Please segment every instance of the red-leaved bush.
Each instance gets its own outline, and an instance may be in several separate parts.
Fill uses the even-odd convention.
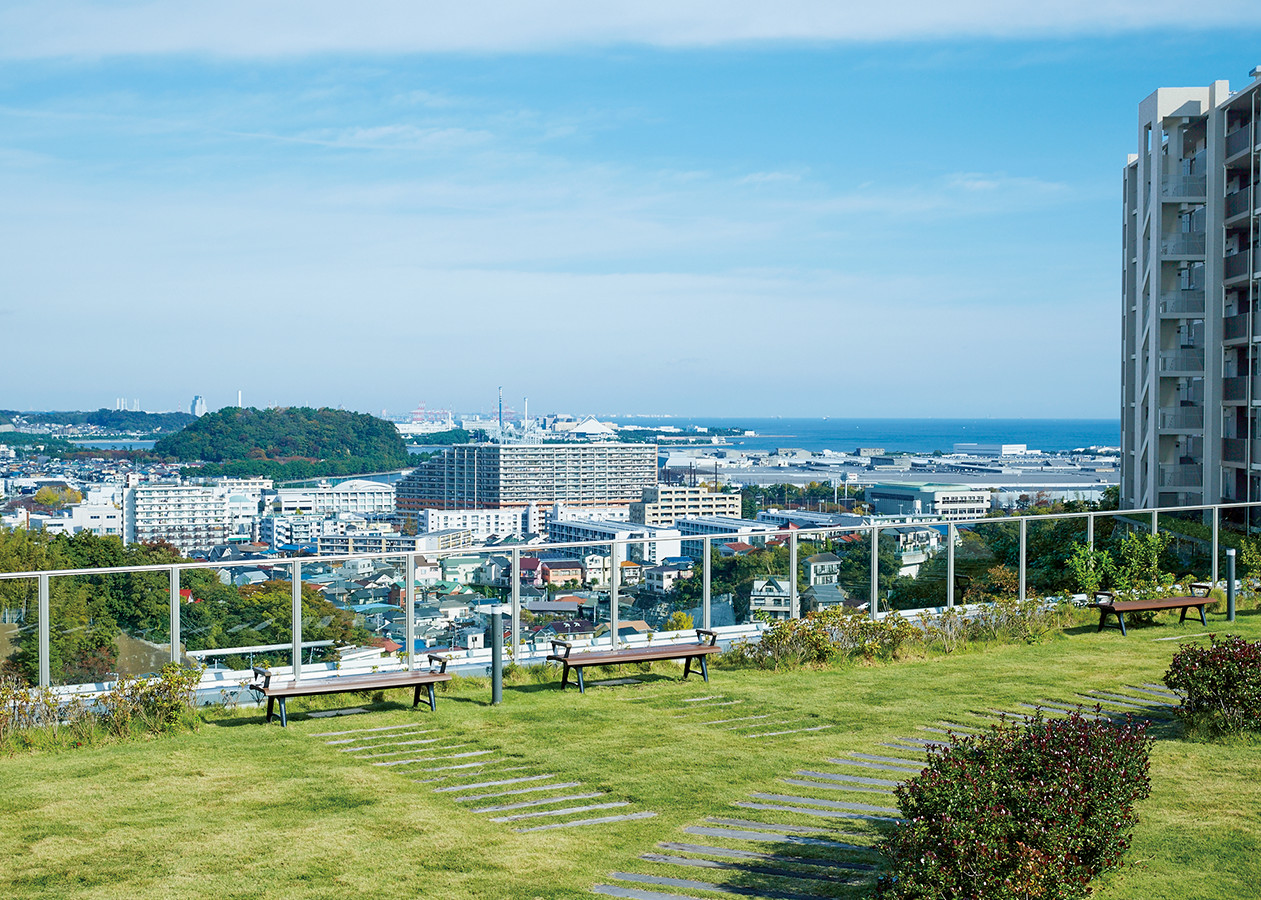
[[[1088,895],[1090,881],[1100,873],[1120,866],[1136,821],[1134,803],[1150,794],[1148,768],[1151,743],[1144,723],[1115,724],[1074,713],[1066,718],[1048,720],[1037,714],[1025,725],[1004,722],[981,736],[953,736],[954,746],[932,751],[925,772],[897,787],[898,803],[906,819],[879,846],[889,866],[878,887],[879,897],[942,900],[949,898],[1076,898]]]
[[[1164,678],[1164,684],[1183,695],[1179,713],[1193,729],[1202,729],[1210,733],[1261,730],[1261,642],[1249,642],[1237,636],[1229,636],[1220,640],[1213,634],[1210,647],[1184,646],[1174,656]]]

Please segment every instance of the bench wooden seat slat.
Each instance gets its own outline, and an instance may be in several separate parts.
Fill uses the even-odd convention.
[[[436,712],[435,683],[451,680],[452,675],[446,672],[447,658],[430,653],[429,661],[440,663],[440,668],[331,677],[302,681],[273,682],[271,673],[268,669],[254,667],[254,675],[262,681],[252,683],[247,687],[268,699],[266,721],[271,722],[275,704],[279,700],[279,712],[282,728],[287,726],[286,699],[291,697],[324,695],[405,687],[414,687],[413,708],[420,703],[422,687],[427,688],[429,707]]]
[[[1098,631],[1102,631],[1107,623],[1108,616],[1115,615],[1123,635],[1127,634],[1124,614],[1131,612],[1156,611],[1177,609],[1181,610],[1180,623],[1184,622],[1189,609],[1197,609],[1203,625],[1207,626],[1205,608],[1215,603],[1217,599],[1206,596],[1184,596],[1125,601],[1114,599],[1113,593],[1101,591],[1095,594],[1095,601],[1091,605],[1100,610],[1100,620]],[[1193,590],[1202,586],[1198,584],[1193,586]]]
[[[555,652],[547,656],[547,660],[563,663],[564,669],[561,685],[562,690],[567,686],[570,670],[575,670],[580,693],[585,693],[584,668],[591,666],[615,665],[639,662],[650,662],[666,660],[685,660],[684,679],[688,678],[694,663],[699,665],[704,680],[708,683],[707,656],[720,652],[721,648],[716,645],[717,633],[707,629],[697,629],[698,641],[693,643],[669,644],[634,648],[584,651],[571,656],[572,644],[565,641],[552,641],[553,650],[563,647],[564,653]]]

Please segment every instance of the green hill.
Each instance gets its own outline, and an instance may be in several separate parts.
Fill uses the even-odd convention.
[[[199,460],[218,465],[205,467],[203,474],[245,475],[250,474],[302,477],[312,474],[345,474],[402,467],[410,462],[406,446],[393,424],[369,415],[325,408],[315,409],[303,407],[263,409],[228,407],[199,418],[179,432],[157,441],[153,453],[188,461]]]

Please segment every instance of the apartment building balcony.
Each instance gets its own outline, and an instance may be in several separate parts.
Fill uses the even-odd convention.
[[[1249,259],[1250,254],[1246,251],[1227,256],[1223,261],[1223,278],[1227,281],[1238,278],[1250,276]]]
[[[1174,374],[1203,374],[1205,367],[1205,352],[1203,348],[1196,348],[1167,351],[1163,351],[1160,356],[1160,372],[1167,375]]]
[[[1169,407],[1160,409],[1158,417],[1159,429],[1167,431],[1197,431],[1204,428],[1204,407],[1190,406],[1188,407]]]
[[[1159,468],[1159,483],[1161,487],[1199,487],[1203,481],[1203,466],[1199,464],[1179,464],[1162,464]]]
[[[1241,403],[1249,401],[1249,383],[1251,379],[1251,397],[1254,402],[1261,401],[1261,395],[1258,391],[1261,387],[1261,377],[1253,376],[1234,376],[1222,378],[1222,402]]]
[[[1221,453],[1223,463],[1231,463],[1239,465],[1247,464],[1249,459],[1248,448],[1248,440],[1239,438],[1223,438]]]
[[[1203,315],[1205,308],[1205,293],[1203,289],[1193,290],[1185,290],[1181,289],[1162,293],[1160,300],[1160,315],[1170,317]]]
[[[1205,253],[1206,243],[1206,236],[1204,232],[1181,232],[1162,236],[1161,245],[1161,256],[1201,256]]]
[[[1242,127],[1226,135],[1225,142],[1225,157],[1228,159],[1241,154],[1251,149],[1253,145],[1252,135],[1253,131],[1251,124]]]
[[[1223,321],[1223,340],[1228,341],[1248,338],[1250,329],[1249,322],[1250,316],[1247,314],[1226,317]]]
[[[1225,218],[1227,222],[1235,218],[1251,213],[1253,206],[1251,189],[1247,188],[1227,195],[1225,199]]]
[[[1162,181],[1162,196],[1169,198],[1190,199],[1205,198],[1207,193],[1206,180],[1206,175],[1166,174]]]

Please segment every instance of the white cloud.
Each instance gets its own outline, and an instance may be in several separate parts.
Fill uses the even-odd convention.
[[[949,37],[1012,37],[1109,33],[1160,28],[1246,27],[1261,24],[1261,6],[1250,0],[1226,0],[1188,13],[1186,4],[1172,0],[1065,0],[1037,3],[1003,0],[909,0],[896,4],[795,0],[774,3],[727,0],[641,0],[599,3],[582,0],[439,0],[423,3],[401,0],[229,0],[200,4],[162,0],[80,3],[23,2],[0,12],[0,57],[23,58],[198,53],[236,57],[267,57],[318,53],[511,52],[626,44],[680,47],[773,41],[838,42],[939,39]]]

